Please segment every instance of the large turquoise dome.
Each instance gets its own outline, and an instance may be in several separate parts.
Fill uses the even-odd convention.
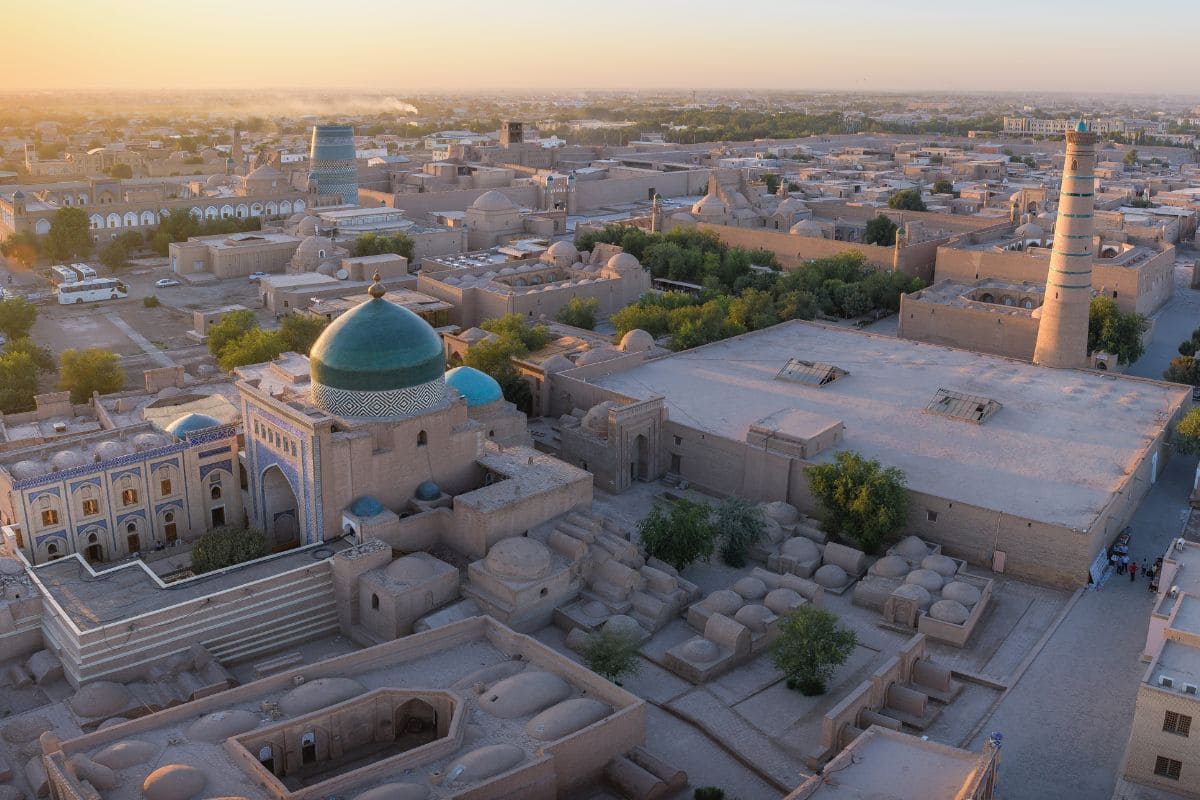
[[[447,385],[457,390],[466,400],[468,407],[481,406],[502,399],[503,393],[501,388],[497,381],[485,373],[473,368],[464,366],[452,369],[445,374]]]
[[[309,352],[314,404],[330,413],[345,416],[395,416],[416,413],[432,407],[445,400],[444,353],[441,339],[431,326],[411,311],[383,299],[385,290],[377,281],[370,289],[371,299],[339,317],[324,330]]]
[[[222,424],[219,420],[207,415],[196,413],[187,413],[176,419],[165,427],[164,431],[180,439],[184,439],[187,433],[218,427]]]

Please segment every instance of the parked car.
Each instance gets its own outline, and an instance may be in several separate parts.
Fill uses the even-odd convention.
[[[249,280],[252,282],[258,282],[263,278],[267,277],[268,273],[260,271],[249,274]]]
[[[168,288],[181,285],[181,282],[177,280],[169,278],[164,278],[156,281],[154,285],[157,288]]]

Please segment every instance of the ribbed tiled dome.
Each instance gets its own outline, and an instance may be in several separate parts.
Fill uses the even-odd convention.
[[[377,281],[371,288],[371,299],[339,317],[321,334],[310,352],[311,375],[314,404],[330,413],[345,416],[404,416],[432,408],[445,399],[444,352],[441,339],[429,324],[411,311],[383,299],[384,288]]]

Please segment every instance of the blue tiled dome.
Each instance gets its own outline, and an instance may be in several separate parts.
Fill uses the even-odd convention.
[[[375,498],[368,495],[364,495],[355,500],[350,507],[350,512],[356,516],[363,518],[367,518],[375,516],[383,512],[384,508],[380,502]]]
[[[377,279],[368,292],[372,299],[341,315],[322,332],[310,351],[310,361],[314,403],[326,411],[343,416],[374,417],[414,414],[427,410],[445,400],[444,370],[445,360],[441,339],[428,323],[409,310],[383,299],[386,291]]]
[[[441,491],[437,484],[430,480],[427,480],[419,485],[416,491],[416,498],[425,502],[436,500],[441,496]]]
[[[195,413],[188,413],[178,418],[165,427],[165,431],[174,436],[181,439],[188,433],[221,426],[222,424],[219,420],[207,415]]]
[[[456,389],[465,399],[469,407],[484,405],[502,399],[503,395],[501,388],[497,381],[490,376],[476,369],[464,366],[456,368],[446,372],[446,381],[448,385]]]

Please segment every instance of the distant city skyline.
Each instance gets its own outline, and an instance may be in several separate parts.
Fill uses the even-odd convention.
[[[1153,6],[1153,16],[1114,0],[1050,3],[1015,0],[1003,5],[934,0],[905,4],[868,0],[792,4],[777,0],[753,0],[736,5],[668,0],[653,4],[619,0],[584,7],[515,0],[503,5],[467,0],[451,6],[367,0],[345,5],[319,0],[300,0],[284,5],[216,0],[189,6],[143,0],[111,0],[96,14],[69,0],[47,0],[8,12],[0,57],[0,90],[45,89],[192,90],[260,87],[407,91],[668,88],[882,91],[965,91],[1196,94],[1190,55],[1198,24],[1191,2],[1166,0]]]

